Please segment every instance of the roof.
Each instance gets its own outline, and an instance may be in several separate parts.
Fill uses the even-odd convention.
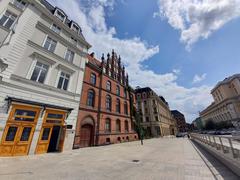
[[[101,66],[101,62],[94,57],[89,54],[88,57],[88,61],[89,59],[88,63],[90,63],[100,68]]]
[[[65,20],[64,24],[70,28],[71,27],[71,23],[77,24],[77,25],[80,29],[79,33],[77,34],[84,40],[85,40],[84,36],[83,36],[81,27],[75,22],[72,20],[70,20],[64,11],[58,7],[55,7],[52,5],[46,0],[40,0],[40,3],[53,14],[54,14],[55,10],[58,9],[62,11],[66,16],[66,20]]]
[[[171,113],[174,115],[179,115],[183,116],[185,115],[180,112],[181,111],[175,110],[171,110]]]
[[[229,83],[234,79],[236,78],[240,78],[240,74],[235,74],[233,75],[228,77],[223,80],[218,82],[216,86],[211,90],[211,93],[215,90],[221,85]]]
[[[139,88],[135,89],[135,93],[139,93],[148,92],[154,91],[149,87],[145,87],[143,88]]]

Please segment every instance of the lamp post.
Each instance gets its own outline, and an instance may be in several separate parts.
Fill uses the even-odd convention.
[[[143,131],[141,126],[140,119],[139,111],[137,109],[135,116],[137,123],[139,134],[141,142],[141,145],[143,145]]]

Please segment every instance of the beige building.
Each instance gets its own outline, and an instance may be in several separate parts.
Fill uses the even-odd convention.
[[[226,121],[231,121],[234,126],[236,126],[240,127],[240,74],[236,74],[226,78],[222,81],[218,82],[218,84],[212,89],[211,93],[213,97],[214,101],[213,103],[201,112],[200,111],[200,116],[204,126],[208,120],[211,120],[217,123],[217,122]]]
[[[0,75],[0,156],[8,156],[34,154],[67,150],[72,149],[80,99],[87,52],[90,47],[83,36],[81,29],[77,23],[69,19],[63,10],[53,6],[44,0],[2,0],[0,3],[0,64],[1,68]]]
[[[135,90],[136,97],[137,101],[137,109],[139,112],[141,116],[141,125],[145,130],[145,135],[148,137],[156,137],[170,135],[175,135],[177,130],[176,127],[176,122],[172,115],[168,104],[162,96],[158,96],[151,88],[147,87],[145,88],[139,88]]]

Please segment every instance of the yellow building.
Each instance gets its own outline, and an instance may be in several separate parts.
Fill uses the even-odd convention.
[[[214,102],[201,112],[200,111],[200,116],[204,125],[205,125],[207,121],[211,120],[216,123],[224,121],[231,122],[234,126],[239,127],[240,125],[240,74],[236,74],[226,78],[222,81],[218,82],[218,84],[212,89],[211,93],[213,97],[214,101]]]
[[[137,108],[140,113],[141,117],[141,125],[145,130],[145,135],[149,137],[155,137],[171,135],[175,135],[177,130],[176,126],[176,122],[172,115],[168,104],[162,96],[158,96],[151,88],[147,87],[145,88],[139,88],[135,90],[137,101]]]

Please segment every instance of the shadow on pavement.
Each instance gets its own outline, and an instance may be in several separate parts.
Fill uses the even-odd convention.
[[[209,169],[212,173],[215,178],[216,179],[220,179],[219,175],[220,176],[224,179],[231,180],[239,180],[240,178],[235,174],[228,168],[213,156],[208,152],[202,148],[199,144],[195,142],[190,140],[194,148],[197,152],[201,158],[205,163]]]

